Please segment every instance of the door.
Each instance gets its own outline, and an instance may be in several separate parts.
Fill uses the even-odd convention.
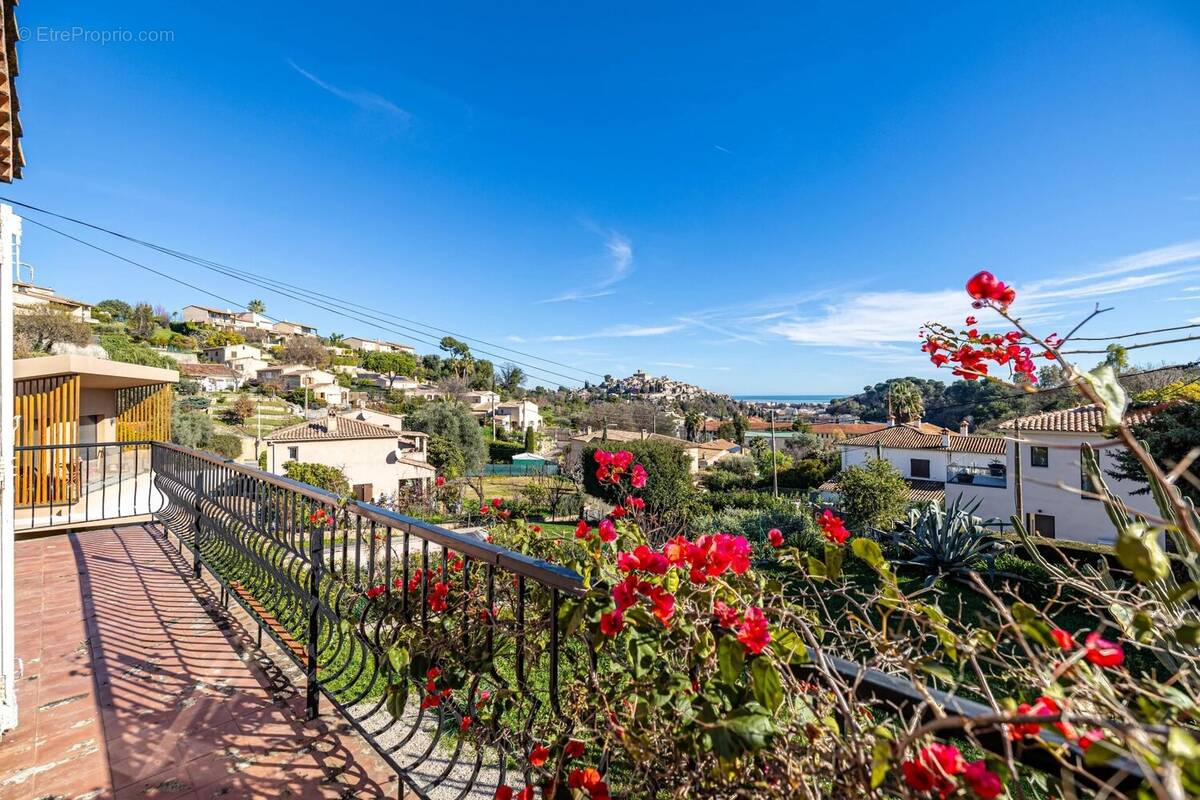
[[[1056,538],[1055,533],[1055,518],[1053,515],[1039,514],[1034,514],[1034,534],[1046,538]]]

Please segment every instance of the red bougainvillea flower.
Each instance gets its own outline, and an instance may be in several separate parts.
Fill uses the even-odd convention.
[[[464,716],[460,722],[460,731],[467,731],[470,727],[473,721],[470,716]]]
[[[438,612],[443,612],[447,610],[448,606],[447,600],[450,588],[448,584],[444,582],[436,582],[431,588],[428,599],[428,604],[431,611]]]
[[[1060,628],[1055,628],[1051,630],[1050,634],[1059,648],[1063,650],[1072,650],[1075,646],[1075,641],[1072,635],[1067,631]]]
[[[590,767],[572,770],[568,775],[567,782],[569,789],[584,789],[592,800],[602,800],[609,797],[607,786],[598,770]]]
[[[596,469],[595,474],[596,477],[599,482],[604,483],[610,480],[612,474],[610,468],[606,466],[601,466]]]
[[[660,587],[653,587],[650,594],[650,598],[653,606],[653,615],[667,628],[675,608],[676,599],[673,595]]]
[[[765,616],[761,608],[751,607],[745,613],[742,624],[737,628],[737,639],[745,648],[748,653],[755,654],[761,653],[769,643],[771,639]]]
[[[587,522],[580,518],[575,528],[575,537],[581,539],[585,539],[589,537],[591,529]]]
[[[438,475],[435,480],[435,485],[439,487],[444,486],[446,482],[446,478],[442,475]]]
[[[490,511],[489,507],[487,506],[481,506],[478,512],[482,515],[487,515]]]
[[[1021,703],[1017,709],[1017,714],[1024,716],[1046,716],[1059,714],[1061,710],[1057,702],[1052,698],[1041,696],[1033,704]],[[1026,737],[1037,737],[1041,731],[1041,724],[1034,722],[1025,722],[1009,725],[1009,737],[1014,740],[1019,740]],[[1067,732],[1059,722],[1057,726],[1066,733]]]
[[[610,516],[615,519],[619,519],[624,517],[627,512],[625,508],[620,505],[616,505],[610,512]]]
[[[535,800],[536,795],[535,788],[531,785],[526,785],[516,796],[516,800]]]
[[[638,464],[633,467],[630,480],[631,484],[634,488],[640,489],[646,486],[648,478],[648,474],[641,464]]]
[[[842,545],[850,535],[850,532],[845,528],[844,521],[829,509],[825,509],[817,520],[818,525],[822,530],[826,538],[831,542],[837,545]]]
[[[599,623],[599,629],[603,635],[611,637],[615,636],[623,629],[624,625],[623,614],[618,610],[614,610],[601,615]]]
[[[548,759],[550,752],[548,748],[540,744],[534,746],[529,755],[528,759],[530,764],[535,767],[540,767],[544,765]]]
[[[387,591],[387,587],[382,584],[369,588],[366,592],[366,597],[372,600],[382,595]]]
[[[713,615],[717,622],[723,627],[732,629],[739,623],[739,615],[736,609],[728,605],[724,602],[720,600],[715,600],[713,608]]]
[[[663,548],[663,554],[671,565],[682,565],[686,560],[690,543],[683,535],[677,535],[666,543]]]
[[[947,775],[958,775],[966,769],[966,763],[957,747],[951,745],[939,743],[933,743],[922,750],[921,758],[925,763],[936,766],[943,773]]]
[[[320,525],[325,523],[330,518],[325,509],[321,508],[312,513],[309,518],[310,523],[314,525]]]
[[[637,556],[632,552],[621,552],[617,554],[617,566],[620,571],[628,573],[636,571],[640,566],[640,562]]]
[[[583,755],[585,747],[583,742],[579,740],[570,739],[564,747],[564,757],[570,759],[577,758]]]
[[[643,511],[645,508],[645,501],[639,497],[630,497],[626,502],[629,507],[636,511]]]
[[[491,502],[491,507],[498,509],[503,505],[503,500],[499,497],[494,497]]]
[[[613,542],[617,537],[617,533],[614,525],[611,519],[606,518],[600,521],[598,528],[600,539],[604,542]]]
[[[1087,635],[1084,646],[1086,653],[1086,658],[1089,663],[1104,668],[1117,666],[1123,663],[1124,657],[1123,649],[1119,644],[1101,638],[1098,632],[1092,632]]]
[[[936,775],[916,760],[907,760],[900,764],[904,782],[907,786],[917,792],[928,792],[932,790],[937,782]]]
[[[507,786],[498,786],[494,796],[494,800],[512,800],[514,796],[514,790]]]
[[[968,316],[965,320],[965,324],[973,326],[977,324],[977,319],[973,316]]]
[[[601,450],[597,450],[594,454],[594,459],[598,466],[611,466],[614,459],[614,455],[612,452]]]
[[[612,464],[615,470],[619,471],[623,471],[629,468],[633,461],[633,453],[627,450],[622,450],[612,455]]]
[[[985,761],[981,759],[967,764],[963,773],[963,779],[974,794],[983,800],[993,800],[1001,795],[1004,791],[1004,787],[998,775],[989,770]]]
[[[966,289],[969,295],[975,299],[990,299],[996,284],[995,276],[990,272],[985,270],[977,273],[969,279],[966,285]]]
[[[772,546],[777,548],[782,546],[784,542],[784,537],[781,531],[777,528],[773,528],[768,531],[768,539]]]
[[[530,530],[534,533],[541,533],[543,528],[539,525],[535,524],[530,527]]]
[[[1104,733],[1102,729],[1094,728],[1086,731],[1079,737],[1078,744],[1080,748],[1086,751],[1092,745],[1104,739]]]

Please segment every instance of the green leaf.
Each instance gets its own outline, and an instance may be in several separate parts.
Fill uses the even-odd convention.
[[[827,575],[833,579],[837,579],[841,574],[845,551],[842,547],[831,544],[826,544],[824,550],[824,561]]]
[[[721,679],[730,686],[736,685],[741,675],[745,659],[745,651],[743,645],[734,637],[727,635],[721,638],[718,644],[718,662]]]
[[[1180,626],[1176,631],[1176,638],[1179,643],[1188,646],[1193,646],[1200,645],[1200,623],[1188,622]]]
[[[1117,557],[1120,563],[1131,572],[1136,580],[1143,583],[1165,578],[1170,570],[1169,562],[1159,546],[1156,530],[1140,523],[1125,526],[1119,529],[1115,548]]]
[[[404,714],[407,702],[409,687],[407,681],[401,680],[388,686],[386,693],[386,707],[388,712],[396,719],[401,718]]]
[[[879,544],[873,540],[860,537],[856,537],[851,542],[851,549],[855,556],[864,561],[873,568],[879,569],[886,564]]]
[[[564,599],[558,613],[558,620],[561,638],[565,639],[571,636],[578,628],[583,621],[585,609],[583,601],[570,598]]]
[[[819,580],[825,579],[827,572],[825,563],[817,559],[810,555],[807,558],[808,573],[811,578]]]
[[[649,639],[644,637],[630,637],[627,641],[627,652],[633,668],[634,678],[641,678],[650,672],[657,660],[655,647]]]
[[[775,731],[771,717],[757,704],[751,703],[735,710],[717,725],[729,731],[738,742],[747,750],[754,751],[759,750],[766,746]]]
[[[876,789],[882,785],[890,772],[892,757],[892,747],[889,741],[881,737],[876,740],[872,748],[872,759],[871,788]]]
[[[1101,401],[1101,406],[1104,416],[1104,423],[1106,427],[1114,427],[1120,424],[1127,404],[1127,396],[1119,381],[1113,366],[1108,363],[1104,363],[1082,376],[1091,386]]]
[[[750,667],[751,689],[753,695],[760,704],[772,712],[778,709],[783,700],[783,691],[779,674],[774,664],[767,658],[758,657],[753,660]]]
[[[790,630],[771,626],[770,631],[771,640],[769,646],[772,653],[783,663],[790,665],[796,665],[808,663],[810,659],[807,647],[799,635]]]
[[[919,665],[919,669],[937,678],[947,684],[953,684],[955,679],[954,674],[945,666],[937,662],[929,661],[925,661]]]
[[[1192,761],[1200,759],[1200,748],[1195,740],[1181,728],[1171,727],[1168,732],[1167,751],[1170,757],[1179,761]]]
[[[410,660],[410,654],[406,647],[392,646],[387,650],[388,662],[395,675],[403,675],[409,666]]]

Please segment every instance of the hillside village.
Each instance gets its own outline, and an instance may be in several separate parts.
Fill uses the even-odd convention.
[[[170,425],[172,439],[283,475],[327,483],[358,497],[420,514],[433,513],[436,490],[448,480],[460,481],[483,501],[491,490],[531,496],[535,504],[552,490],[551,515],[579,513],[558,502],[565,493],[588,501],[582,466],[585,449],[606,443],[655,443],[682,453],[691,479],[714,509],[743,502],[730,492],[762,492],[838,506],[840,473],[875,460],[889,465],[908,503],[954,504],[978,500],[979,512],[1000,524],[1015,513],[1027,516],[1032,527],[1046,535],[1086,540],[1094,535],[1097,507],[1067,505],[1030,488],[1018,492],[1012,477],[1025,458],[1025,473],[1067,481],[1072,462],[1051,458],[1046,447],[1020,448],[1011,430],[1044,430],[1072,448],[1103,435],[1092,417],[1057,405],[1052,394],[1037,404],[1012,400],[1008,417],[980,417],[981,407],[941,406],[942,383],[902,378],[830,404],[744,403],[683,381],[638,371],[625,378],[608,377],[580,389],[529,387],[521,367],[474,357],[468,344],[447,336],[433,354],[419,354],[411,344],[356,335],[325,334],[306,322],[272,318],[261,300],[251,301],[242,311],[191,304],[173,312],[145,303],[104,300],[93,305],[31,282],[16,283],[17,355],[74,354],[174,370],[178,374]],[[1183,377],[1169,372],[1156,382],[1133,378],[1145,392]],[[929,422],[930,417],[959,420],[953,426]],[[469,508],[460,491],[454,508]],[[1138,488],[1131,483],[1118,487],[1129,494]]]

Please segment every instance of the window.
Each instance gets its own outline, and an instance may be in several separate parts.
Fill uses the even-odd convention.
[[[1030,464],[1034,467],[1048,467],[1048,447],[1044,446],[1032,446],[1030,449]]]
[[[1055,517],[1052,515],[1038,514],[1034,514],[1034,531],[1036,535],[1046,538],[1055,538]]]
[[[294,461],[299,461],[299,450],[298,446],[289,446],[287,449],[288,455],[288,459]]]
[[[910,476],[914,478],[930,478],[930,459],[914,459],[910,459]]]
[[[1085,467],[1081,463],[1080,470],[1080,487],[1083,493],[1087,493],[1083,497],[1084,500],[1094,500],[1098,498],[1086,496],[1088,494],[1097,494],[1097,488],[1092,480]]]

